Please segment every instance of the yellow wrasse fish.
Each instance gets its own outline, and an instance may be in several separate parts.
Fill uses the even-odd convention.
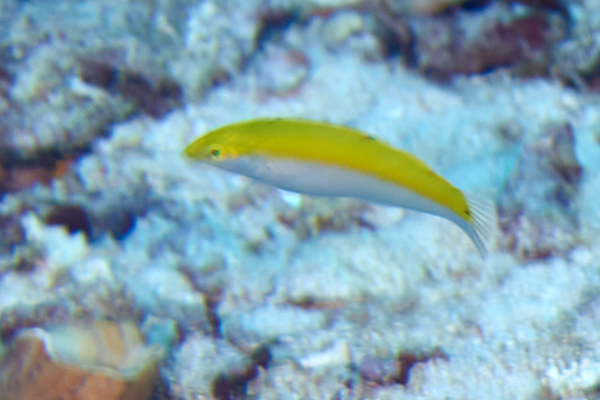
[[[485,237],[491,222],[492,208],[490,202],[467,195],[452,185],[418,158],[355,129],[326,123],[299,119],[275,118],[251,120],[227,125],[210,132],[192,142],[184,151],[187,156],[226,170],[247,176],[285,190],[311,195],[351,197],[390,206],[403,207],[440,216],[457,224],[472,240],[482,256],[486,254]]]

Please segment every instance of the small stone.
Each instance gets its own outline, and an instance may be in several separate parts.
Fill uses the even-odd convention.
[[[414,15],[429,14],[436,14],[452,6],[456,6],[466,2],[466,0],[388,0],[387,3],[392,10],[398,13],[405,13]]]
[[[351,360],[350,352],[346,341],[339,341],[331,347],[315,353],[311,353],[299,359],[299,364],[304,368],[314,368],[329,367],[349,364]]]
[[[348,12],[341,12],[337,13],[331,18],[327,22],[324,29],[324,39],[329,48],[337,48],[348,38],[352,35],[357,33],[364,29],[363,19],[359,13],[346,11]]]

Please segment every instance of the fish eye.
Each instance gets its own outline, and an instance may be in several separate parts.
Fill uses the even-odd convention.
[[[221,153],[221,150],[220,150],[216,148],[215,148],[211,150],[210,153],[212,156],[217,158],[220,157]]]

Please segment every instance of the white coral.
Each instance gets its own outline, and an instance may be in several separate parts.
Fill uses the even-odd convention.
[[[587,359],[582,359],[581,361],[571,363],[569,367],[565,367],[562,363],[552,362],[546,371],[546,375],[545,382],[548,386],[553,394],[557,394],[563,397],[582,393],[596,388],[600,383],[600,362]]]

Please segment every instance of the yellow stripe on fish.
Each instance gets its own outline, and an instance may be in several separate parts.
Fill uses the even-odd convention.
[[[465,194],[435,172],[420,159],[362,132],[348,127],[307,120],[283,118],[251,120],[227,125],[214,130],[197,139],[185,149],[185,155],[217,167],[253,178],[285,190],[312,195],[342,197],[352,197],[385,205],[407,208],[432,214],[448,219],[456,224],[468,234],[483,257],[486,253],[485,241],[491,221],[493,208],[490,202]]]

